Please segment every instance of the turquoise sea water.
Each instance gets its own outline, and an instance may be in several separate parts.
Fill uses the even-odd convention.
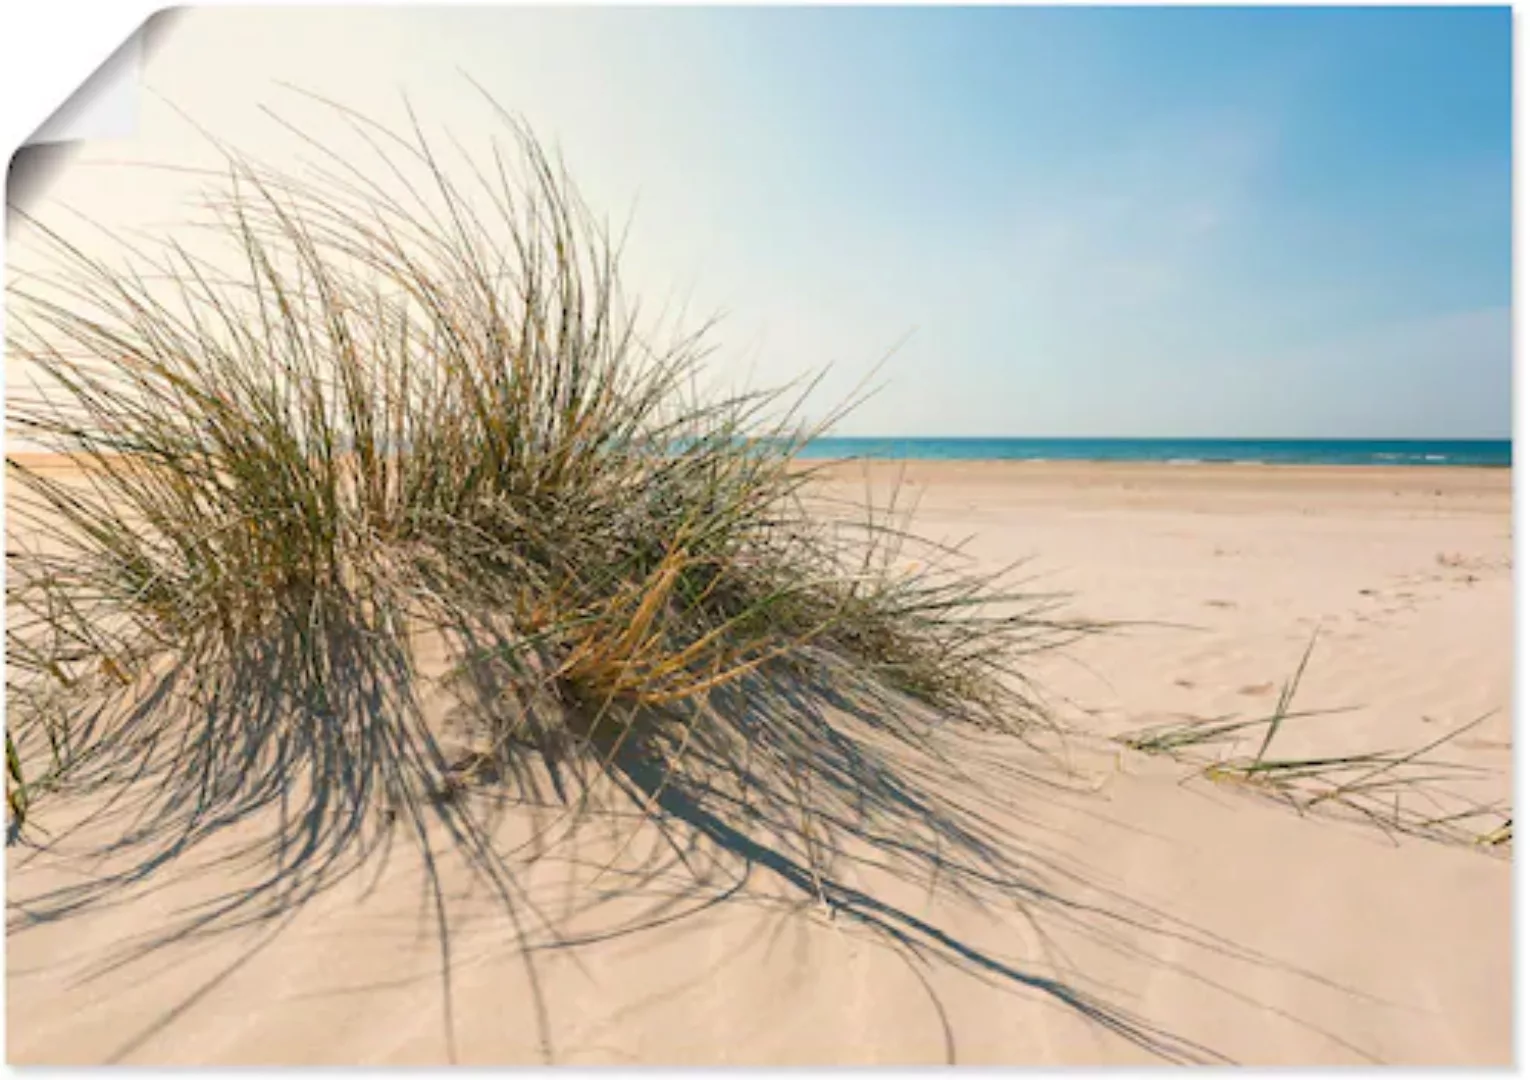
[[[1511,440],[1327,440],[1305,439],[1164,439],[824,437],[810,443],[801,456],[809,458],[898,458],[932,460],[1000,460],[1341,465],[1382,465],[1510,467],[1512,459]]]

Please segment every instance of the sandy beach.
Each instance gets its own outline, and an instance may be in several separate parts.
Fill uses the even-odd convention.
[[[1317,634],[1293,707],[1330,712],[1287,723],[1275,747],[1289,757],[1409,751],[1483,716],[1439,753],[1474,769],[1438,779],[1439,798],[1510,805],[1512,721],[1511,477],[1508,470],[930,463],[839,467],[829,484],[843,494],[902,480],[918,499],[917,528],[996,568],[1021,559],[1032,587],[1070,594],[1069,611],[1119,626],[1036,661],[1030,672],[1066,733],[1028,745],[959,731],[937,736],[942,759],[903,776],[907,791],[874,789],[867,818],[844,819],[833,864],[791,848],[769,824],[736,829],[717,804],[653,793],[667,825],[613,813],[534,840],[557,808],[505,807],[500,838],[528,843],[508,908],[451,858],[434,868],[442,906],[430,900],[417,850],[407,843],[281,916],[136,946],[198,915],[197,905],[236,892],[253,868],[220,863],[218,838],[110,898],[48,921],[30,918],[29,900],[103,872],[67,850],[8,849],[7,1059],[14,1064],[230,1064],[1069,1065],[1148,1063],[1507,1065],[1512,1061],[1511,862],[1505,851],[1386,832],[1366,822],[1297,811],[1251,789],[1196,777],[1193,763],[1126,749],[1115,737],[1164,724],[1267,715]],[[37,824],[57,832],[93,807],[42,807]],[[229,842],[261,821],[228,825]],[[877,738],[849,722],[846,739]]]
[[[18,29],[48,80],[0,66],[32,98],[7,178],[6,1061],[15,1066],[1157,1067],[1514,1066],[1513,19],[1507,8],[906,8],[572,9],[380,6],[166,9],[72,68]]]
[[[1131,465],[969,462],[841,467],[845,495],[904,484],[924,534],[957,545],[988,566],[1029,560],[1017,573],[1042,589],[1072,593],[1077,611],[1103,620],[1142,624],[1082,642],[1064,657],[1047,658],[1037,678],[1063,712],[1078,709],[1110,735],[1174,718],[1256,712],[1273,701],[1316,630],[1319,640],[1299,690],[1299,707],[1352,709],[1342,716],[1290,728],[1286,736],[1334,752],[1364,747],[1421,745],[1446,726],[1488,717],[1455,747],[1456,755],[1499,774],[1487,788],[1507,800],[1512,726],[1512,484],[1508,469]]]

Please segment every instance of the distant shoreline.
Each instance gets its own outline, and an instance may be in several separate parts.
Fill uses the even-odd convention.
[[[869,462],[879,465],[922,464],[1033,466],[1052,465],[1163,468],[1263,468],[1289,470],[1317,469],[1384,470],[1404,469],[1416,471],[1469,469],[1491,471],[1507,471],[1513,468],[1512,462],[1370,461],[1348,462],[1320,461],[1283,461],[1216,459],[1161,459],[965,457],[923,457],[869,454],[847,456],[797,455],[797,460],[816,464],[835,465]]]
[[[1140,463],[1179,466],[1203,465],[1380,467],[1513,468],[1512,440],[1227,439],[836,437],[825,437],[811,441],[797,456],[805,460],[945,461],[999,461],[1043,464],[1086,463],[1117,465]]]

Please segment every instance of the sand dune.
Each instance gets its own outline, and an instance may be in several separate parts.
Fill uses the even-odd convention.
[[[57,851],[8,851],[8,1058],[15,1064],[499,1064],[1088,1064],[1150,1062],[1508,1064],[1512,1057],[1511,861],[1499,855],[1295,812],[1233,786],[1189,781],[1184,763],[1125,752],[1108,737],[1177,716],[1253,715],[1268,708],[1318,626],[1322,631],[1300,694],[1309,708],[1355,708],[1290,726],[1292,753],[1410,747],[1494,709],[1450,754],[1484,774],[1450,781],[1453,795],[1507,800],[1510,792],[1512,585],[1508,472],[999,465],[912,466],[925,532],[960,539],[988,564],[1034,555],[1033,570],[1091,616],[1139,624],[1038,661],[1037,675],[1073,734],[1033,744],[927,730],[937,756],[910,752],[889,729],[926,720],[823,710],[842,750],[814,780],[835,787],[827,834],[806,847],[779,806],[697,778],[662,786],[645,760],[622,761],[621,789],[597,783],[591,815],[570,827],[555,803],[503,807],[494,830],[504,850],[552,829],[508,868],[508,906],[455,856],[425,874],[416,847],[404,841],[299,906],[282,902],[295,873],[249,904],[258,921],[231,927],[238,913],[190,933],[198,908],[266,879],[262,867],[222,862],[272,821],[242,821],[135,884],[63,917],[38,919],[43,897],[133,863],[131,850],[97,865],[72,854],[114,824],[87,825]],[[97,806],[44,806],[36,822],[58,834]]]

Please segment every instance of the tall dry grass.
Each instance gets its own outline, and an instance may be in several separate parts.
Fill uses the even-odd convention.
[[[814,496],[815,473],[795,453],[819,428],[802,420],[802,393],[701,394],[710,327],[655,336],[619,288],[619,247],[529,131],[511,116],[477,156],[416,126],[399,134],[331,105],[371,153],[363,162],[312,143],[318,166],[283,174],[230,151],[199,230],[134,244],[119,235],[81,239],[33,221],[49,256],[8,286],[9,350],[37,380],[35,391],[11,393],[10,434],[69,462],[72,473],[8,458],[8,762],[14,827],[37,791],[156,778],[157,821],[178,821],[183,839],[245,814],[252,802],[303,793],[316,845],[363,832],[379,807],[405,812],[424,835],[422,792],[439,792],[463,774],[420,700],[440,687],[472,700],[475,763],[506,767],[533,746],[609,762],[647,724],[680,725],[679,759],[693,730],[720,723],[718,701],[770,680],[897,693],[956,722],[1018,732],[1042,716],[1024,680],[1024,658],[1084,629],[1053,614],[1053,598],[1008,590],[999,576],[971,572],[955,553],[920,542],[894,507],[867,510]],[[445,642],[445,659],[421,660],[420,641]],[[816,746],[793,743],[806,768]]]

